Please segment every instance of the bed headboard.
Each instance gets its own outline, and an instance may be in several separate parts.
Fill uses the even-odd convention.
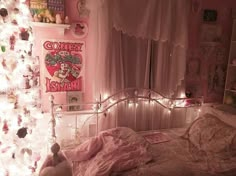
[[[182,110],[180,119],[181,118],[186,120],[186,115],[187,109],[194,109],[194,111],[198,111],[203,103],[203,97],[195,98],[168,98],[155,91],[148,89],[127,88],[119,91],[108,97],[102,100],[101,95],[98,101],[94,102],[84,103],[56,104],[53,96],[50,97],[51,107],[51,139],[55,142],[60,134],[57,132],[62,130],[56,130],[57,127],[59,128],[69,128],[73,129],[73,138],[78,138],[78,132],[80,136],[91,136],[95,135],[100,131],[110,128],[121,126],[129,127],[137,131],[154,130],[158,128],[162,128],[161,126],[157,127],[159,123],[164,123],[168,119],[174,118],[172,114],[179,114],[179,109]],[[63,127],[63,119],[70,119],[70,125]],[[79,110],[73,111],[68,110],[70,106],[75,106],[79,107]],[[58,123],[56,123],[56,120],[62,121],[61,127],[58,127]],[[174,127],[169,124],[163,128]],[[84,128],[83,134],[79,129]],[[161,121],[157,118],[163,118]],[[144,128],[140,126],[146,126]],[[119,119],[123,118],[123,120]]]

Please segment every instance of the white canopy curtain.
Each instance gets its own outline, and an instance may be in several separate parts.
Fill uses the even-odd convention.
[[[187,38],[187,27],[189,4],[189,0],[107,0],[95,1],[90,0],[90,6],[91,10],[90,23],[90,32],[89,41],[95,44],[92,54],[96,59],[94,79],[94,95],[97,97],[103,97],[104,93],[110,95],[118,90],[129,87],[147,88],[151,88],[169,97],[176,93],[177,88],[184,79],[186,60]]]

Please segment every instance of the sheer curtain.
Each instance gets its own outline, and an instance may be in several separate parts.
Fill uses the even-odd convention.
[[[150,88],[159,92],[168,97],[172,97],[177,92],[177,88],[183,81],[185,73],[187,42],[187,27],[189,4],[189,0],[112,0],[103,0],[96,4],[92,3],[90,4],[93,9],[93,13],[91,13],[90,26],[94,29],[92,37],[90,36],[91,42],[95,40],[94,55],[96,59],[94,86],[94,95],[97,97],[106,94],[110,95],[118,90],[129,87],[146,88]],[[161,110],[157,110],[156,114],[159,114],[157,119],[158,123],[157,128],[163,128],[168,127],[172,124],[171,117]],[[143,113],[139,113],[139,119],[140,123],[144,124]],[[165,121],[164,125],[160,125],[160,121]],[[179,121],[184,121],[184,119],[179,119]],[[146,128],[141,125],[141,129]],[[104,122],[104,124],[109,123],[111,122]],[[121,121],[120,124],[125,123]]]

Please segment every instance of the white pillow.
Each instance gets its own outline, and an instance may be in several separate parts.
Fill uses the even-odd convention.
[[[224,105],[220,104],[222,105],[215,105],[209,109],[209,112],[208,113],[215,115],[217,118],[229,125],[235,128],[236,128],[236,108],[234,108],[228,105]]]
[[[236,129],[220,120],[215,116],[211,114],[203,114],[205,115],[198,118],[198,119],[193,122],[189,128],[188,128],[183,137],[187,139],[196,147],[200,150],[202,150],[206,152],[210,152],[217,153],[222,152],[226,150],[235,150],[236,145],[235,141],[236,135]]]

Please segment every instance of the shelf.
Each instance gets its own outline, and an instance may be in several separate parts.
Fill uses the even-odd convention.
[[[236,64],[230,64],[227,66],[232,67],[236,67]]]
[[[58,30],[60,34],[63,34],[64,36],[65,30],[70,28],[70,24],[60,24],[50,23],[36,22],[32,22],[32,24],[31,22],[32,26],[38,27],[49,28],[54,28]]]
[[[213,46],[211,47],[216,46],[217,46],[221,44],[221,42],[202,42],[199,44],[207,46]]]
[[[225,91],[227,91],[231,92],[236,93],[236,90],[234,89],[225,89]]]

